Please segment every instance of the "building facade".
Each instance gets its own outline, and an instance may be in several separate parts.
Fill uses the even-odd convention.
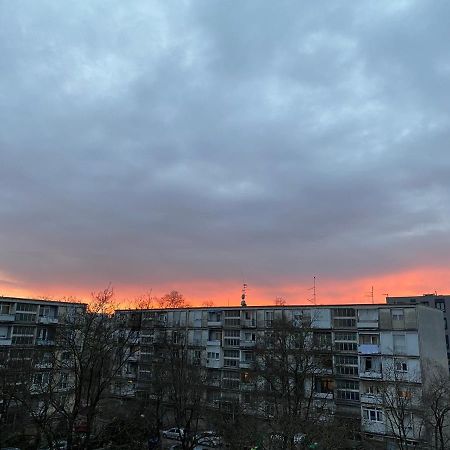
[[[448,326],[450,322],[450,295],[438,295],[436,292],[431,294],[426,294],[415,296],[401,296],[397,297],[391,296],[386,297],[387,304],[398,305],[411,305],[420,304],[441,310],[443,314],[445,333],[445,343],[447,351],[448,364],[450,369],[450,332]]]
[[[13,431],[15,427],[24,428],[28,419],[17,399],[22,398],[22,403],[35,404],[37,408],[42,408],[42,400],[47,394],[46,390],[51,378],[56,381],[55,388],[63,395],[67,395],[69,381],[67,372],[62,370],[55,374],[55,350],[57,331],[59,327],[63,327],[68,314],[86,308],[85,304],[9,297],[0,297],[0,424],[3,428],[3,438],[7,435],[6,431]]]
[[[265,346],[274,332],[274,326],[282,320],[299,327],[308,324],[309,342],[315,343],[312,348],[319,365],[310,371],[304,388],[311,390],[314,400],[331,413],[358,422],[362,433],[370,439],[393,443],[400,438],[415,443],[426,439],[426,431],[420,421],[417,402],[423,387],[424,375],[431,363],[447,367],[447,356],[444,337],[444,324],[441,311],[421,305],[366,305],[226,307],[175,309],[127,310],[116,311],[117,315],[125,317],[136,334],[135,344],[140,347],[116,381],[114,389],[119,394],[131,397],[146,391],[153,362],[157,356],[157,344],[162,337],[170,336],[171,342],[177,342],[182,334],[186,337],[192,360],[207,371],[205,400],[212,406],[231,401],[250,404],[255,391],[253,374],[261,346]],[[398,404],[402,405],[402,423],[398,425]]]

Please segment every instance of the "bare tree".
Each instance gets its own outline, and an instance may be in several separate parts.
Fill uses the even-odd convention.
[[[393,358],[389,361],[385,361],[383,365],[383,371],[384,381],[378,385],[385,417],[385,421],[388,426],[388,431],[396,441],[396,444],[400,450],[407,450],[410,446],[411,441],[423,441],[424,422],[421,411],[420,400],[420,387],[419,374],[408,372],[403,365],[406,364],[401,358]]]
[[[205,392],[205,373],[201,363],[201,354],[190,346],[185,329],[174,329],[170,331],[161,329],[154,341],[147,385],[147,392],[148,406],[146,416],[153,411],[152,421],[157,425],[161,425],[165,416],[177,427],[184,430],[180,435],[180,446],[186,450],[195,448],[196,442],[195,436],[200,428],[203,411]]]
[[[64,325],[58,329],[54,357],[55,368],[60,378],[60,387],[66,389],[68,394],[64,402],[59,401],[59,397],[52,396],[53,406],[62,419],[67,439],[67,449],[71,449],[74,442],[76,426],[84,431],[84,437],[78,447],[82,449],[89,447],[99,409],[100,402],[109,396],[112,382],[127,362],[135,335],[127,327],[127,323],[119,317],[113,315],[115,309],[113,290],[109,287],[103,291],[93,295],[88,309],[72,309],[64,319]]]
[[[139,310],[146,309],[153,309],[158,302],[160,302],[158,298],[152,295],[152,290],[149,290],[149,291],[139,296],[135,299],[136,309],[141,309]]]
[[[274,445],[280,449],[293,449],[302,440],[307,439],[316,440],[322,436],[321,430],[326,421],[329,427],[332,419],[326,398],[315,398],[314,377],[322,372],[321,356],[321,349],[314,337],[310,318],[305,318],[299,322],[294,323],[283,316],[281,319],[273,321],[271,330],[266,332],[259,340],[256,352],[256,361],[257,391],[271,433],[275,441]]]
[[[424,387],[421,402],[423,417],[431,435],[432,447],[437,450],[444,450],[450,448],[450,381],[448,377],[448,370],[441,366],[428,364],[427,376],[424,381]]]
[[[176,290],[172,290],[171,292],[161,297],[158,301],[159,308],[181,308],[188,307],[189,305],[184,296]]]

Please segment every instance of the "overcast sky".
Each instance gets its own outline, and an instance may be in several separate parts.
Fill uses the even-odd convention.
[[[373,283],[395,275],[409,280],[404,289],[447,289],[450,258],[450,3],[446,1],[212,1],[70,1],[0,0],[0,294],[66,295],[86,293],[111,283],[124,293],[148,289],[161,293],[170,287],[196,295],[205,288],[212,299],[233,286],[238,293],[244,279],[262,298],[285,294],[289,302],[303,300],[315,274],[327,287],[359,281],[363,287],[354,297],[363,297]],[[417,281],[439,271],[439,280]]]

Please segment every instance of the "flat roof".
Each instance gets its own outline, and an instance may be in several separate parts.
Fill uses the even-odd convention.
[[[36,303],[49,304],[47,303],[62,305],[74,305],[87,306],[87,303],[70,301],[59,300],[43,299],[35,299],[18,297],[2,296],[0,294],[0,302],[4,301],[13,302]]]
[[[406,308],[427,307],[429,306],[418,304],[398,304],[376,303],[375,304],[369,303],[356,303],[352,304],[341,304],[301,305],[286,305],[282,306],[276,305],[263,305],[241,306],[200,306],[176,308],[147,308],[117,309],[116,312],[128,312],[151,311],[165,311],[210,310],[226,310],[267,309],[277,309],[281,310],[286,309],[295,309],[334,308],[369,308],[369,309],[382,307],[393,308]]]

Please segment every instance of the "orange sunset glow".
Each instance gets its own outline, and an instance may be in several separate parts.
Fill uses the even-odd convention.
[[[450,269],[418,267],[414,269],[376,276],[346,280],[322,280],[317,276],[316,283],[316,299],[318,304],[368,303],[372,301],[370,292],[373,285],[375,303],[384,303],[387,295],[395,296],[418,295],[437,291],[442,294],[448,293],[447,281],[450,277]],[[202,280],[188,283],[176,283],[152,287],[124,285],[113,285],[116,297],[116,301],[121,308],[134,308],[136,298],[143,294],[151,292],[153,296],[161,296],[174,289],[182,293],[192,306],[201,306],[205,304],[212,304],[216,306],[234,306],[239,305],[242,285],[217,281]],[[285,299],[287,304],[312,304],[312,280],[311,285],[288,282],[275,286],[256,286],[249,284],[247,291],[247,305],[273,305],[277,296]],[[65,286],[31,286],[27,289],[13,287],[0,283],[0,293],[4,296],[12,296],[36,298],[47,298],[55,300],[72,297],[83,301],[89,301],[91,293],[104,288],[104,285],[93,288],[78,286],[69,289]]]

